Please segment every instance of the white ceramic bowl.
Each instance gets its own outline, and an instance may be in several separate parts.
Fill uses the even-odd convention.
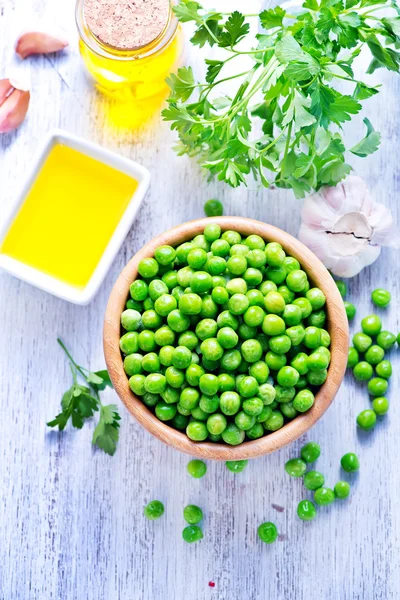
[[[31,186],[43,165],[52,147],[57,144],[66,145],[88,156],[124,173],[137,181],[138,185],[122,217],[109,241],[99,262],[86,286],[82,289],[70,285],[10,257],[4,254],[0,254],[0,268],[17,277],[39,288],[63,299],[78,304],[87,304],[93,298],[104,279],[117,253],[131,226],[150,184],[150,173],[146,168],[126,158],[67,132],[60,130],[53,130],[48,135],[38,155],[18,197],[5,221],[0,224],[0,246],[5,236],[24,201]]]

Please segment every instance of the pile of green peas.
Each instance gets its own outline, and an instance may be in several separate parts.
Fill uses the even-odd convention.
[[[331,504],[337,499],[346,499],[350,493],[350,484],[346,481],[341,480],[336,483],[333,489],[325,486],[325,477],[321,472],[314,470],[307,471],[307,465],[316,461],[319,457],[321,452],[320,447],[316,442],[310,442],[301,448],[300,457],[288,460],[285,465],[285,470],[290,476],[298,478],[303,477],[304,486],[308,490],[313,492],[313,501],[306,499],[300,501],[297,508],[297,515],[302,520],[309,521],[314,519],[317,513],[316,506],[326,506]],[[341,467],[347,472],[356,472],[359,468],[359,462],[357,456],[353,453],[346,453],[341,460]]]
[[[396,335],[388,331],[382,330],[382,323],[379,315],[371,314],[361,320],[361,331],[354,334],[352,339],[353,345],[349,348],[348,361],[348,367],[352,369],[355,379],[360,382],[367,382],[368,393],[372,399],[371,408],[361,411],[357,417],[357,423],[360,428],[368,431],[373,429],[377,422],[377,417],[385,415],[389,409],[389,402],[386,395],[390,378],[392,374],[392,363],[386,358],[386,353],[393,348],[397,340]],[[382,288],[378,288],[372,292],[371,297],[373,303],[378,307],[385,308],[389,305],[391,298],[390,293]]]
[[[210,441],[238,445],[246,439],[253,440],[280,429],[287,421],[312,408],[315,393],[326,379],[330,360],[330,337],[326,328],[325,296],[319,288],[311,287],[306,273],[296,259],[287,255],[280,244],[273,242],[267,243],[257,234],[243,238],[239,232],[230,230],[223,232],[217,223],[211,221],[201,234],[175,248],[166,245],[158,247],[152,257],[142,259],[138,266],[139,277],[130,285],[130,297],[121,316],[123,332],[120,344],[130,388],[160,420],[183,432],[193,441]]]

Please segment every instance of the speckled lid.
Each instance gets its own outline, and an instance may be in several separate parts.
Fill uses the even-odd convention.
[[[136,50],[149,44],[159,36],[167,25],[170,7],[169,0],[84,0],[84,15],[87,26],[95,37],[104,44],[122,50]]]

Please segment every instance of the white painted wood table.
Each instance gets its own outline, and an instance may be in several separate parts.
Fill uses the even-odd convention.
[[[131,255],[153,236],[174,225],[202,215],[203,202],[210,197],[221,197],[227,214],[256,217],[297,234],[301,203],[284,191],[261,191],[254,185],[234,191],[218,182],[208,185],[194,162],[176,157],[170,147],[174,136],[160,120],[141,131],[118,130],[109,123],[109,103],[97,95],[86,79],[78,54],[73,16],[73,0],[0,0],[0,74],[4,77],[20,21],[30,23],[32,16],[53,19],[70,31],[73,44],[65,55],[31,58],[23,66],[32,76],[32,98],[28,119],[17,132],[0,137],[0,208],[2,217],[13,199],[45,133],[57,126],[95,141],[145,165],[153,172],[152,186],[134,225],[95,300],[86,308],[68,304],[2,273],[0,279],[0,600],[180,600],[193,599],[378,600],[400,599],[400,411],[396,351],[392,352],[395,373],[390,390],[391,412],[372,434],[356,432],[355,417],[369,402],[365,390],[348,376],[328,413],[305,438],[275,454],[251,462],[243,474],[233,475],[221,463],[209,464],[206,477],[195,481],[186,472],[188,457],[162,445],[139,426],[121,404],[121,440],[113,459],[91,448],[91,424],[80,431],[50,432],[45,423],[57,412],[61,394],[71,382],[67,364],[55,341],[57,334],[64,339],[80,363],[103,369],[102,322],[108,296],[116,277]],[[395,219],[400,222],[398,203],[399,185],[399,77],[379,71],[374,79],[384,84],[383,92],[368,102],[365,112],[384,136],[380,152],[365,160],[352,158],[357,172],[365,177],[376,196],[393,210]],[[322,510],[313,523],[302,523],[295,515],[297,503],[305,496],[301,481],[290,479],[284,471],[285,460],[296,455],[305,439],[320,442],[323,451],[318,466],[332,486],[340,476],[339,461],[343,453],[354,450],[360,455],[361,469],[353,484],[351,499]],[[384,314],[384,326],[398,332],[399,254],[385,250],[377,263],[350,282],[350,298],[358,307],[358,317],[371,311],[369,296],[372,287],[386,286],[395,297],[391,307]],[[190,502],[201,506],[205,514],[203,541],[190,547],[182,541],[183,507]],[[257,525],[267,519],[276,522],[281,536],[271,548],[257,540]],[[142,517],[143,505],[156,497],[166,504],[164,518],[150,523]],[[362,123],[359,118],[352,131],[355,140],[361,137]],[[116,400],[111,390],[106,399]],[[252,10],[259,2],[249,0]]]

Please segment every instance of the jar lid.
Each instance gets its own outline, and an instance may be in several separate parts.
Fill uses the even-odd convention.
[[[93,35],[102,43],[120,50],[136,50],[146,46],[158,38],[167,25],[170,7],[169,0],[84,0],[84,17],[87,25]]]

